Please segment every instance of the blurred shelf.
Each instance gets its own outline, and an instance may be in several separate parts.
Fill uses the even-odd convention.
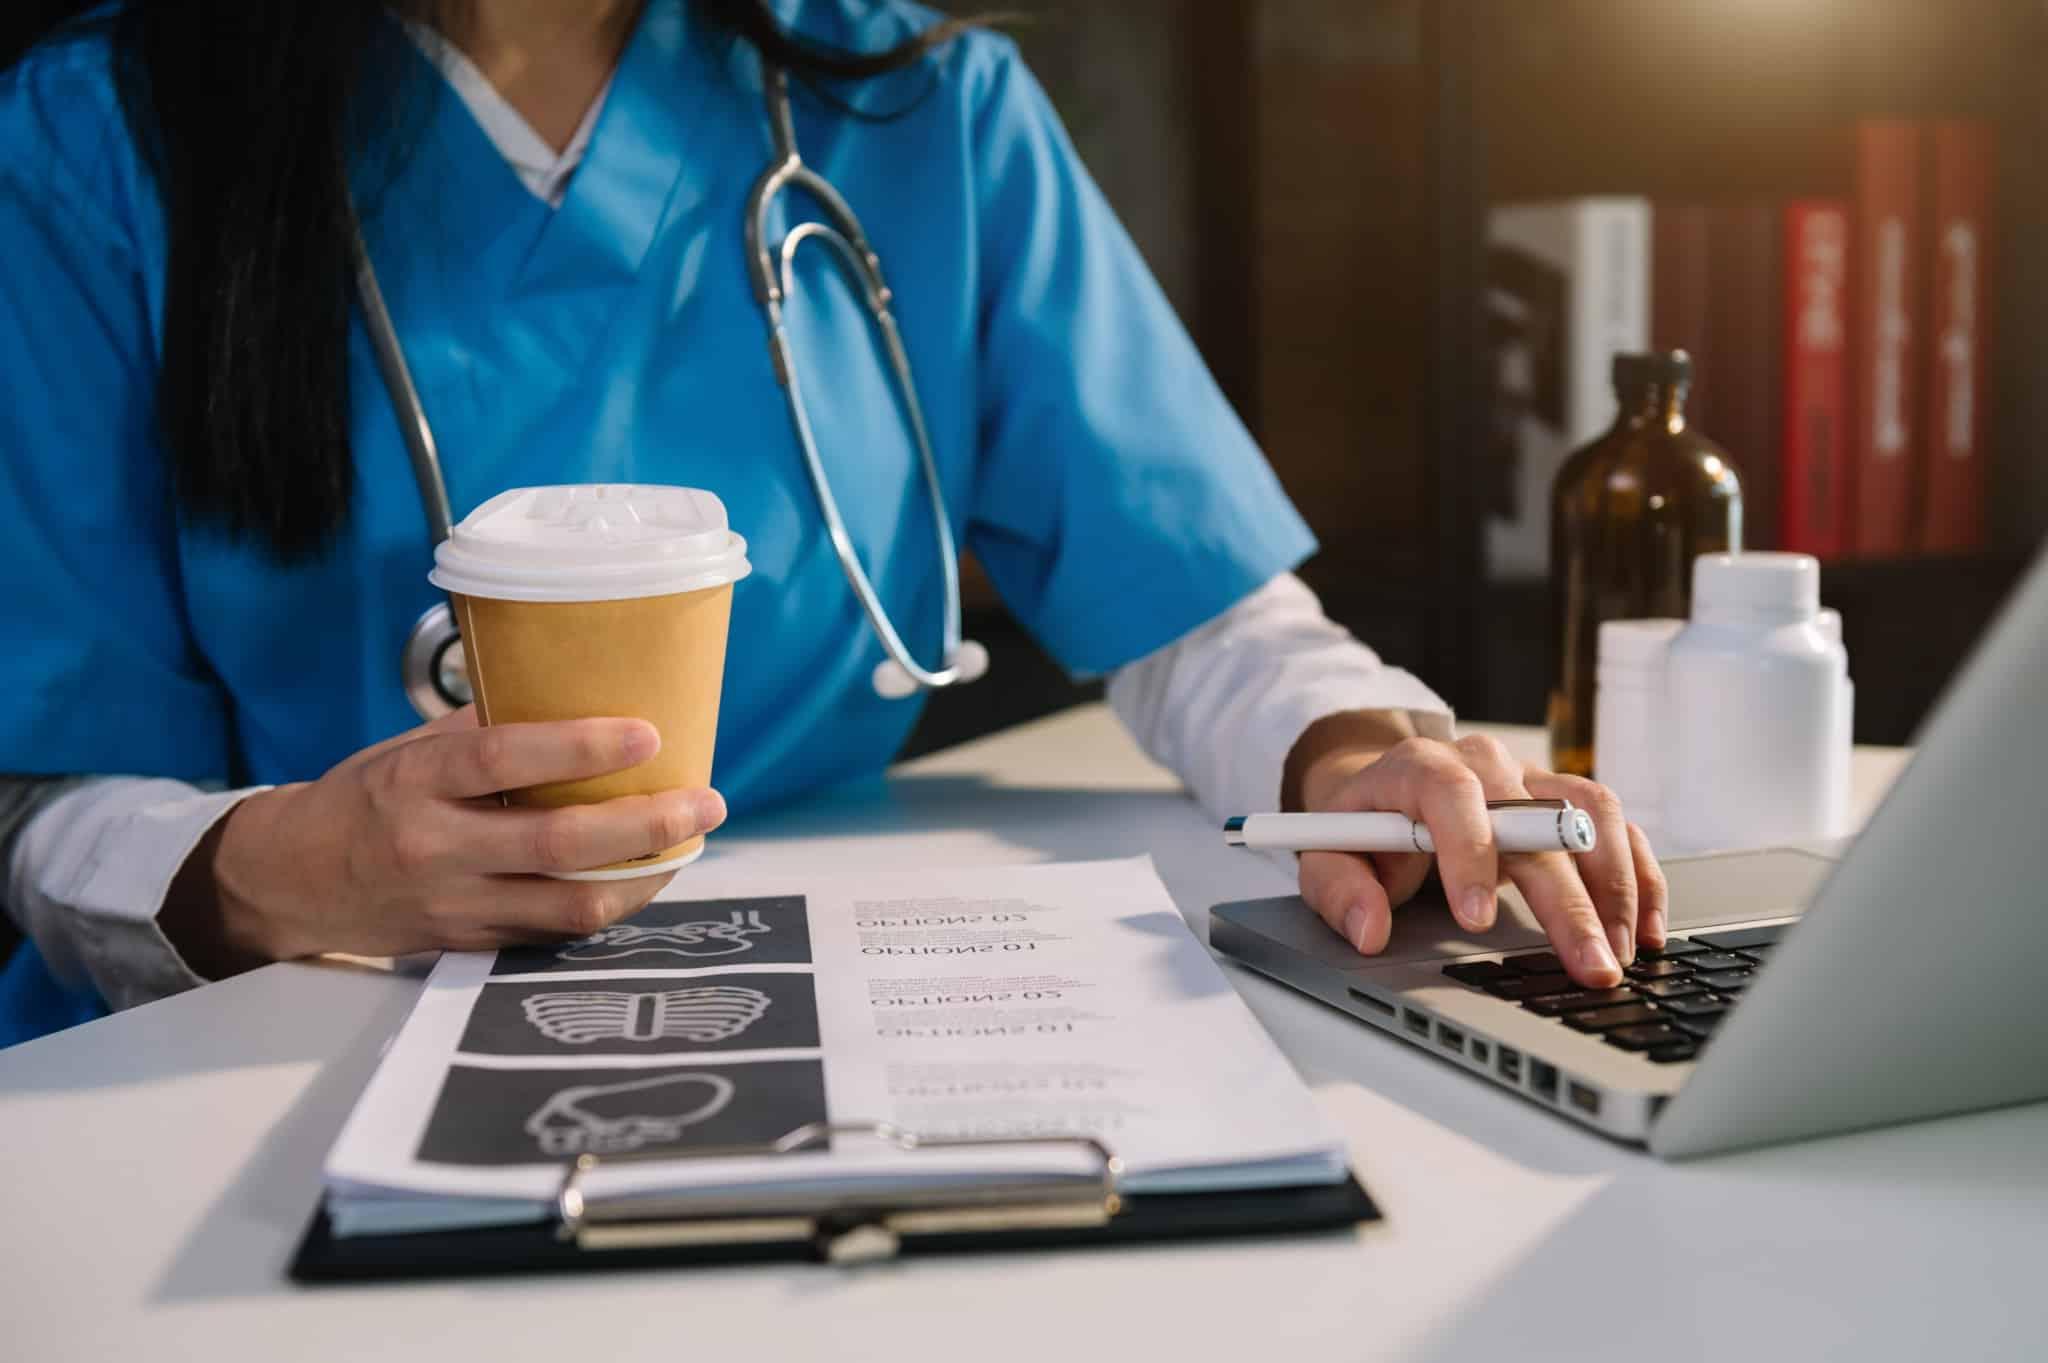
[[[1857,681],[1856,741],[1892,745],[1907,743],[2029,564],[2024,556],[1988,555],[1840,561],[1822,565],[1822,602],[1841,612],[1852,677]],[[1484,679],[1475,717],[1501,722],[1540,723],[1552,668],[1548,586],[1540,581],[1488,583],[1484,595]]]
[[[1484,215],[1498,201],[1609,193],[1692,200],[1824,193],[1848,187],[1845,129],[1859,116],[1946,114],[1987,118],[1999,124],[1996,301],[1987,465],[1995,555],[1828,566],[1823,592],[1843,613],[1860,692],[1859,735],[1876,742],[1905,739],[2048,527],[2048,389],[2032,372],[2048,336],[2048,0],[1204,0],[1074,8],[1056,0],[1025,0],[1040,20],[1021,31],[1109,196],[1160,273],[1214,370],[1325,546],[1303,571],[1332,614],[1392,662],[1414,669],[1470,716],[1540,720],[1549,651],[1545,587],[1483,584],[1479,505],[1489,385],[1484,336]],[[984,584],[974,584],[975,633],[998,654],[990,680],[934,700],[908,751],[922,751],[1086,696],[1007,619]]]
[[[1493,8],[1479,53],[1486,70],[1478,104],[1493,198],[1516,199],[1621,192],[1690,198],[1837,191],[1846,183],[1847,166],[1840,128],[1858,116],[1950,114],[2003,120],[2023,111],[2037,93],[2048,15],[2034,0],[1852,0],[1527,0]]]

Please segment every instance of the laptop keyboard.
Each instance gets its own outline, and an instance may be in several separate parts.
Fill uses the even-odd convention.
[[[1640,949],[1619,987],[1587,991],[1569,979],[1558,956],[1548,951],[1521,953],[1496,962],[1451,963],[1442,969],[1446,976],[1579,1031],[1599,1035],[1606,1043],[1664,1064],[1692,1060],[1709,1041],[1721,1019],[1749,986],[1790,924],[1711,931],[1671,937],[1663,949]]]

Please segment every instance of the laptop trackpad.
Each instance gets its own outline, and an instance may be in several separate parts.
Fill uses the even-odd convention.
[[[1677,931],[1740,920],[1788,916],[1800,912],[1811,902],[1836,861],[1811,850],[1771,849],[1665,860],[1662,864],[1670,890],[1669,926]]]

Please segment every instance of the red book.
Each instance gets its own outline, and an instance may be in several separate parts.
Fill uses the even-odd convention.
[[[1982,548],[1990,295],[1987,288],[1993,147],[1990,127],[1977,122],[1943,121],[1932,125],[1931,282],[1925,423],[1926,469],[1921,548],[1932,553],[1964,553]]]
[[[1778,536],[1781,548],[1831,559],[1845,552],[1848,504],[1846,474],[1849,416],[1846,388],[1848,339],[1847,298],[1851,211],[1844,201],[1820,199],[1789,202],[1785,210],[1784,364]]]
[[[1726,450],[1741,481],[1744,509],[1742,548],[1774,548],[1778,535],[1777,480],[1783,416],[1779,395],[1782,380],[1783,294],[1781,278],[1783,228],[1778,204],[1761,198],[1707,202],[1657,201],[1652,208],[1651,335],[1653,350],[1686,349],[1694,360],[1694,376],[1686,409],[1690,426]]]
[[[1708,401],[1697,409],[1699,429],[1727,452],[1741,481],[1744,505],[1743,548],[1764,549],[1776,547],[1783,413],[1783,221],[1781,205],[1771,200],[1747,199],[1715,203],[1708,212],[1711,293],[1708,302],[1708,340],[1698,370],[1707,380]]]
[[[1920,410],[1916,399],[1920,366],[1917,359],[1924,303],[1921,286],[1921,125],[1900,120],[1870,120],[1857,125],[1855,139],[1856,218],[1850,293],[1851,349],[1850,389],[1854,406],[1849,463],[1852,494],[1850,550],[1862,557],[1900,556],[1912,549],[1915,517],[1912,503],[1920,478]]]

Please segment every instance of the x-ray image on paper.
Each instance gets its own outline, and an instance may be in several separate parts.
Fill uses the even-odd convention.
[[[468,1165],[564,1162],[583,1154],[609,1155],[769,1142],[804,1124],[826,1120],[822,1064],[814,1059],[725,1065],[559,1070],[500,1070],[454,1065],[448,1072],[417,1154],[422,1161]]]
[[[582,939],[551,945],[500,950],[491,973],[498,975],[604,970],[638,972],[738,965],[809,964],[811,959],[804,899],[800,896],[653,903],[632,918]]]
[[[464,1052],[514,1056],[665,1054],[817,1047],[821,1044],[812,976],[792,971],[684,977],[612,977],[601,980],[546,982],[502,981],[485,984],[472,1010],[459,1047]]]

